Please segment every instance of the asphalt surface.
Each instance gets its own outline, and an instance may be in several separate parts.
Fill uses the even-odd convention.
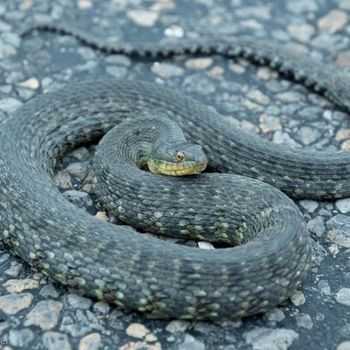
[[[203,0],[185,1],[95,0],[23,1],[3,0],[0,5],[0,122],[11,117],[12,113],[24,103],[39,94],[58,89],[72,81],[100,78],[142,79],[173,87],[217,109],[229,123],[237,124],[272,141],[306,149],[327,150],[350,149],[350,125],[348,115],[321,97],[294,83],[290,82],[266,67],[256,67],[243,59],[227,60],[217,56],[196,58],[183,56],[161,61],[141,60],[136,61],[121,55],[106,55],[83,45],[73,38],[50,33],[36,33],[22,40],[18,34],[25,26],[43,20],[66,21],[105,40],[128,42],[170,40],[221,33],[227,35],[250,34],[276,41],[307,53],[313,58],[335,63],[349,75],[350,59],[349,37],[350,31],[350,0],[306,0],[284,1]],[[283,350],[287,349],[350,350],[350,198],[333,202],[297,201],[307,221],[313,244],[313,258],[312,267],[304,283],[290,300],[266,314],[237,321],[220,323],[152,320],[138,313],[125,312],[101,302],[80,296],[77,292],[54,283],[0,246],[0,348],[5,349],[155,349]],[[95,146],[87,145],[66,156],[56,171],[55,182],[67,198],[102,219],[111,220],[93,202],[91,161]],[[197,244],[193,242],[179,242],[183,244]]]

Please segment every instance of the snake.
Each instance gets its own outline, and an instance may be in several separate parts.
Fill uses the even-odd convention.
[[[292,198],[336,199],[350,195],[350,151],[309,151],[273,143],[226,121],[216,110],[174,89],[146,81],[107,79],[95,79],[70,83],[59,90],[39,95],[27,102],[1,124],[0,131],[0,235],[10,251],[57,282],[67,285],[90,297],[105,301],[121,308],[146,313],[149,317],[200,320],[229,320],[266,312],[290,297],[302,282],[311,264],[311,242],[303,216]],[[257,64],[267,65],[329,99],[348,112],[350,105],[350,85],[348,76],[341,70],[277,43],[248,36],[186,39],[168,43],[107,43],[84,32],[65,24],[45,23],[22,32],[23,38],[37,29],[71,35],[85,44],[108,53],[119,53],[134,57],[169,58],[178,55],[221,55],[228,58],[244,57]],[[128,227],[97,219],[68,201],[54,184],[53,176],[56,163],[68,150],[100,139],[94,159],[97,182],[96,196],[109,212],[141,231],[231,244],[220,249],[204,250],[143,234]],[[213,171],[203,172],[207,163]],[[188,165],[193,173],[185,173]]]

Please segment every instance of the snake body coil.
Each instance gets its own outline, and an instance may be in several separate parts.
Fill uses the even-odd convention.
[[[196,101],[163,87],[144,82],[108,81],[73,83],[58,91],[40,96],[27,103],[0,127],[0,233],[12,251],[56,280],[79,289],[87,294],[125,307],[147,312],[159,317],[172,317],[202,319],[230,319],[265,311],[286,299],[303,279],[310,262],[310,243],[303,219],[298,209],[286,195],[267,184],[241,175],[259,178],[295,197],[336,198],[350,195],[350,152],[308,152],[270,143],[222,121],[220,115]],[[142,115],[163,116],[178,123],[187,138],[203,147],[211,165],[219,171],[232,174],[204,174],[183,179],[152,175],[136,168],[127,159],[120,167],[110,153],[97,158],[98,177],[107,180],[98,191],[108,210],[115,210],[125,219],[144,229],[152,227],[161,232],[176,228],[184,234],[191,232],[201,238],[203,226],[214,227],[207,239],[216,235],[244,245],[210,251],[191,248],[144,236],[127,229],[97,220],[68,202],[54,185],[50,177],[56,159],[67,150],[80,144],[100,137],[115,125],[127,119],[136,124]],[[182,42],[170,47],[140,45],[140,49],[126,46],[109,48],[105,51],[139,55],[166,55],[189,52],[218,53],[227,56],[244,55],[257,61],[266,62],[319,91],[346,108],[350,107],[348,78],[332,66],[310,61],[309,57],[297,55],[282,47],[248,38]],[[122,146],[107,137],[107,147]],[[72,33],[82,41],[81,34]],[[212,212],[216,219],[210,223]],[[95,43],[90,37],[85,42]]]

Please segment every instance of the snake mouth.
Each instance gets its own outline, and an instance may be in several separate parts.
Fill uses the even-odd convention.
[[[204,171],[208,163],[208,160],[196,161],[190,161],[178,163],[169,162],[162,160],[153,160],[149,159],[147,163],[149,169],[152,173],[161,174],[169,176],[176,176],[193,175],[198,174]]]

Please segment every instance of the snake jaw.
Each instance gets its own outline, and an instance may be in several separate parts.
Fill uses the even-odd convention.
[[[169,176],[181,176],[198,174],[205,170],[208,163],[208,159],[200,145],[186,143],[185,141],[181,143],[167,144],[156,145],[158,146],[150,152],[147,161],[148,168],[152,173],[161,174]]]
[[[199,174],[204,171],[208,163],[208,160],[204,160],[196,162],[190,161],[189,162],[175,163],[159,160],[149,159],[147,163],[149,170],[153,173],[157,174],[161,174],[169,176],[179,176],[192,175]]]

